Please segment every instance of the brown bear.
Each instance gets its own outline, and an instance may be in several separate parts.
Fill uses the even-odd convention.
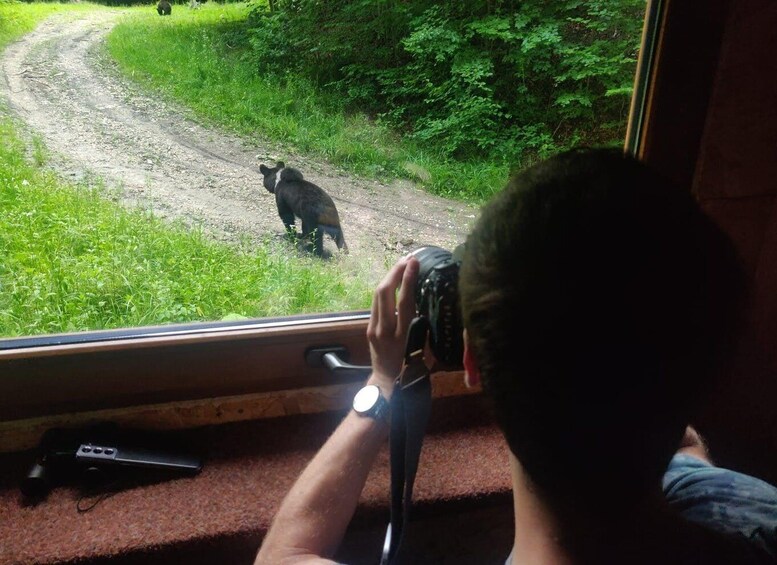
[[[304,180],[302,173],[296,169],[285,166],[283,162],[278,162],[273,169],[262,164],[260,170],[264,177],[263,184],[268,191],[275,194],[278,213],[288,233],[296,238],[295,217],[300,218],[302,223],[302,239],[313,242],[313,252],[318,256],[323,256],[323,234],[327,233],[333,238],[338,248],[347,254],[348,250],[340,223],[338,212],[332,199],[324,190],[312,183]]]

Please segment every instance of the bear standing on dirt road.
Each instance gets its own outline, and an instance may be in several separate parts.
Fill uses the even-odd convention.
[[[327,233],[333,238],[338,248],[347,254],[348,250],[340,223],[338,212],[332,199],[324,190],[312,183],[304,180],[302,173],[296,169],[285,167],[284,162],[279,162],[272,168],[260,164],[260,171],[264,176],[263,184],[268,191],[275,194],[278,213],[290,235],[296,236],[295,225],[295,216],[302,220],[302,237],[307,243],[312,237],[313,251],[317,256],[323,256],[323,234]]]

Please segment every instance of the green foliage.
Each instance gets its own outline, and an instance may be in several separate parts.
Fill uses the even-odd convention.
[[[277,153],[283,154],[286,150],[316,155],[354,173],[384,180],[400,176],[420,181],[430,190],[441,195],[481,202],[505,184],[509,167],[502,163],[453,161],[433,147],[420,148],[421,141],[403,136],[363,112],[349,111],[336,89],[319,86],[280,59],[280,51],[268,56],[272,63],[258,69],[254,51],[251,46],[257,28],[247,22],[245,5],[220,6],[210,2],[197,11],[182,10],[173,18],[159,18],[153,10],[136,8],[114,28],[107,38],[108,50],[124,73],[154,91],[164,93],[195,110],[200,116],[226,126],[250,138],[257,137],[275,144]],[[265,9],[251,18],[267,18],[266,26],[258,33],[275,34],[271,27],[282,22]]]
[[[0,117],[0,246],[4,255],[0,267],[0,337],[228,318],[283,315],[364,308],[370,303],[370,289],[365,282],[346,275],[342,264],[297,255],[271,245],[257,245],[248,241],[239,247],[214,242],[199,230],[165,223],[146,211],[128,211],[108,200],[99,186],[62,186],[55,177],[28,163],[24,156],[25,148],[9,120]]]
[[[354,0],[334,3],[315,0],[276,0],[274,12],[257,4],[252,11],[250,40],[258,70],[284,77],[290,72],[307,77],[315,83],[339,94],[352,108],[360,108],[444,155],[461,160],[481,159],[509,163],[544,154],[578,143],[604,143],[623,138],[646,0],[569,0],[475,1],[464,3],[441,3],[423,0],[409,2]]]

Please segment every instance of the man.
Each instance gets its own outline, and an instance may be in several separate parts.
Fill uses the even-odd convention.
[[[465,332],[464,368],[467,384],[481,383],[510,449],[515,521],[514,547],[507,563],[569,564],[574,563],[768,563],[777,557],[777,490],[762,481],[713,467],[698,436],[687,424],[732,343],[740,306],[738,299],[741,276],[734,250],[722,233],[702,214],[691,196],[618,151],[594,150],[567,152],[523,172],[487,205],[466,244],[460,276],[460,296]],[[351,412],[315,457],[285,499],[257,557],[257,563],[324,562],[333,555],[353,513],[373,460],[389,434],[386,421]],[[368,331],[373,371],[368,380],[388,399],[401,366],[408,324],[415,314],[414,293],[419,263],[408,257],[393,267],[375,291]]]

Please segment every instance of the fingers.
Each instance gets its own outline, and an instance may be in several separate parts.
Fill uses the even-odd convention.
[[[396,290],[399,286],[406,267],[406,261],[403,259],[395,265],[384,278],[376,290],[375,300],[378,304],[378,319],[381,326],[385,331],[393,333],[396,326]]]
[[[407,260],[406,267],[403,274],[398,300],[397,313],[397,328],[404,334],[409,326],[416,313],[415,296],[416,283],[418,274],[419,264],[415,257],[412,257]]]
[[[397,262],[386,275],[376,289],[374,295],[371,308],[371,315],[367,332],[377,337],[387,335],[395,335],[404,333],[415,314],[415,284],[418,272],[418,261],[414,258],[404,258]],[[397,297],[397,288],[401,289]]]
[[[393,333],[395,328],[396,320],[395,293],[404,272],[406,263],[405,259],[400,259],[384,277],[375,290],[372,303],[370,320],[368,326],[368,334],[379,338],[389,333]]]

